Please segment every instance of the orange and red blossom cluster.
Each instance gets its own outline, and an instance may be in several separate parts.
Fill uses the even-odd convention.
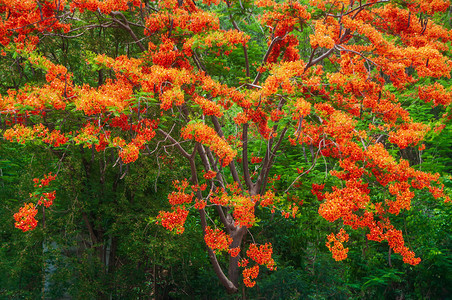
[[[316,196],[319,201],[322,201],[325,197],[323,193],[321,193],[321,190],[323,190],[325,185],[326,184],[317,184],[313,183],[312,186],[311,193]]]
[[[15,227],[20,229],[24,231],[33,230],[37,225],[37,221],[35,217],[37,213],[37,205],[43,205],[47,208],[51,206],[55,198],[56,191],[52,191],[50,192],[46,192],[30,194],[31,199],[40,197],[36,205],[32,203],[25,204],[20,209],[18,213],[14,214],[14,219],[16,220]],[[56,175],[53,176],[51,172],[44,175],[44,178],[33,178],[34,186],[38,188],[42,188],[48,186],[50,182],[56,179]]]
[[[212,230],[210,226],[205,227],[205,232],[204,239],[208,247],[214,251],[217,250],[224,251],[228,251],[229,247],[229,246],[232,242],[232,238],[227,234],[221,230],[216,228],[217,229]]]
[[[444,193],[442,186],[437,187],[433,184],[438,182],[439,174],[430,174],[411,168],[408,161],[402,160],[398,163],[381,144],[370,145],[364,150],[349,142],[347,147],[342,148],[342,157],[339,162],[342,171],[332,171],[331,175],[335,176],[344,181],[346,185],[341,188],[333,187],[331,192],[327,192],[323,195],[326,200],[319,206],[319,214],[330,222],[343,218],[343,225],[350,225],[353,229],[360,228],[369,228],[370,232],[367,236],[369,240],[382,241],[387,240],[394,252],[401,254],[405,262],[412,264],[418,264],[420,259],[414,257],[414,253],[404,246],[402,232],[395,230],[386,215],[391,214],[398,215],[402,209],[410,210],[411,206],[411,201],[415,194],[413,189],[419,189],[428,188],[434,197],[445,197],[447,202],[449,198]],[[381,202],[372,202],[368,185],[365,181],[367,177],[388,188],[391,198]],[[341,245],[341,241],[335,242],[336,237],[330,236],[327,244],[332,252],[335,259],[345,259],[347,250]],[[313,186],[312,193],[316,195],[322,186]]]
[[[436,81],[433,85],[423,86],[419,86],[418,90],[419,98],[426,102],[430,102],[433,101],[434,106],[440,105],[447,106],[451,104],[452,102],[452,91],[447,91],[444,87],[444,86],[437,82]]]
[[[137,0],[130,1],[126,0],[106,0],[102,1],[98,0],[85,0],[80,2],[76,1],[70,3],[71,12],[77,9],[82,13],[87,10],[94,12],[98,11],[102,13],[107,15],[114,11],[124,11],[129,10],[130,6],[134,6],[139,7],[141,2]]]
[[[255,243],[251,244],[248,250],[247,251],[247,256],[254,260],[254,261],[260,265],[266,265],[269,270],[273,270],[277,267],[275,267],[275,263],[271,256],[273,252],[272,245],[271,243],[267,243],[258,247]]]
[[[53,204],[53,200],[54,200],[56,196],[55,195],[56,191],[49,192],[51,193],[44,192],[40,198],[37,204],[40,205],[45,204],[43,205],[47,208],[49,207]]]
[[[174,186],[178,191],[176,192],[174,191],[170,194],[168,196],[169,203],[173,206],[182,204],[187,203],[191,203],[193,199],[193,193],[189,194],[185,194],[185,190],[189,185],[188,181],[185,179],[181,181],[175,180],[172,182]]]
[[[196,199],[194,206],[196,209],[200,210],[205,208],[207,204],[208,203],[204,200],[200,200]]]
[[[233,214],[235,221],[236,225],[250,227],[254,226],[255,220],[255,213],[254,215],[255,204],[253,200],[249,197],[238,195],[233,198],[233,205],[234,209]]]
[[[167,229],[171,231],[175,229],[177,234],[183,233],[185,227],[183,227],[189,211],[185,208],[184,204],[192,202],[193,198],[193,193],[189,194],[185,193],[185,190],[189,184],[185,178],[183,181],[176,180],[172,182],[177,191],[178,192],[174,191],[168,195],[169,203],[173,206],[171,212],[160,211],[157,220],[157,224],[160,224]]]
[[[128,143],[122,138],[118,136],[112,138],[112,132],[108,130],[104,130],[101,126],[94,125],[92,122],[88,122],[78,133],[73,139],[76,144],[83,144],[90,149],[94,144],[96,151],[103,151],[108,146],[119,148],[119,157],[122,159],[123,163],[130,163],[135,161],[138,159],[140,150],[144,148],[145,144],[151,140],[156,134],[155,130],[158,125],[158,120],[145,119],[141,119],[135,124],[129,123],[127,115],[121,114],[120,116],[104,120],[110,122],[110,127],[115,128],[119,128],[124,131],[133,131],[137,135]]]
[[[19,212],[14,214],[14,218],[16,222],[15,227],[20,229],[24,232],[28,231],[29,230],[33,230],[37,225],[37,221],[35,218],[37,211],[35,204],[31,203],[26,204],[24,202],[24,206],[20,208]]]
[[[254,154],[251,154],[251,164],[258,164],[262,162],[263,158],[261,157],[255,157]]]
[[[203,144],[208,145],[213,152],[219,157],[222,162],[222,166],[225,167],[231,163],[233,159],[237,154],[237,151],[233,150],[226,140],[222,138],[216,133],[214,129],[202,123],[193,123],[189,124],[182,129],[181,136],[185,139],[191,139],[195,138],[196,141]]]
[[[51,171],[50,173],[46,174],[45,174],[43,179],[35,178],[34,177],[33,182],[36,184],[33,186],[37,187],[41,187],[40,188],[44,186],[48,186],[50,182],[56,179],[56,175],[52,175]]]
[[[274,204],[275,196],[274,192],[272,190],[268,190],[264,195],[260,195],[260,194],[253,196],[252,197],[253,201],[257,203],[258,202],[260,201],[260,205],[263,207],[266,207]]]
[[[393,249],[395,253],[399,253],[403,256],[403,260],[404,262],[412,265],[416,265],[420,263],[421,259],[419,258],[415,258],[415,254],[414,252],[409,250],[404,244],[403,236],[401,231],[395,229],[390,226],[390,230],[389,228],[386,233],[386,238],[388,241],[389,246]]]
[[[60,18],[56,15],[56,11],[63,11],[67,1],[45,1],[41,3],[36,1],[2,1],[0,12],[8,14],[8,18],[0,21],[0,44],[6,47],[11,41],[12,36],[18,50],[26,47],[28,51],[33,50],[35,45],[39,43],[38,33],[49,31],[49,28],[56,31],[61,30],[66,33],[68,32],[71,26],[65,22],[60,24]]]
[[[249,257],[257,263],[255,266],[243,269],[243,280],[246,287],[252,287],[257,283],[251,279],[256,279],[259,273],[259,265],[266,265],[269,270],[274,270],[276,269],[274,260],[271,257],[273,251],[272,248],[271,243],[267,243],[258,247],[255,243],[252,243],[247,251],[247,256]],[[242,261],[239,261],[238,266],[245,267],[248,265],[248,259],[242,259]]]
[[[184,208],[186,207],[181,207],[179,206],[175,208],[173,207],[171,212],[160,211],[158,216],[157,217],[157,224],[161,224],[162,226],[171,231],[175,230],[176,234],[182,234],[184,231],[184,225],[189,212],[189,211]]]
[[[43,204],[46,208],[50,207],[55,199],[56,195],[56,190],[49,192],[42,192],[40,198],[39,193],[34,195],[32,194],[29,195],[37,198],[38,196],[39,200],[38,199],[37,205],[41,205]],[[51,181],[55,180],[56,179],[56,175],[52,175],[51,171],[49,174],[45,174],[43,179],[35,178],[33,180],[35,188],[36,187],[37,187],[41,188],[49,185]]]
[[[254,281],[252,281],[252,279],[256,279],[259,273],[259,265],[255,265],[255,266],[249,268],[245,268],[243,271],[243,279],[245,286],[250,287],[255,287],[253,286],[257,283]]]
[[[51,145],[55,147],[58,147],[66,143],[69,139],[62,134],[59,130],[54,130],[51,132],[41,124],[35,125],[31,128],[25,126],[21,124],[17,124],[12,128],[6,129],[3,135],[5,139],[11,142],[15,142],[23,144],[28,141],[39,139],[46,143]]]
[[[240,251],[240,247],[235,247],[237,248],[231,248],[228,250],[229,254],[233,257],[237,257],[239,255]]]
[[[403,149],[409,146],[418,144],[419,142],[423,141],[425,134],[430,130],[430,126],[420,123],[411,123],[407,124],[403,124],[399,126],[396,131],[392,131],[389,135],[389,141],[399,146],[399,148]]]
[[[215,178],[215,177],[217,173],[214,171],[210,170],[204,174],[203,177],[208,180]]]
[[[131,143],[126,145],[119,151],[119,156],[120,156],[123,162],[123,163],[127,164],[133,162],[137,160],[139,155],[139,148],[134,144]]]
[[[348,248],[344,248],[343,243],[348,241],[349,237],[349,236],[345,231],[345,230],[341,228],[340,232],[336,235],[335,236],[332,232],[328,237],[328,242],[325,243],[328,248],[332,253],[333,257],[336,261],[340,261],[345,259],[347,258],[347,254],[349,250]]]

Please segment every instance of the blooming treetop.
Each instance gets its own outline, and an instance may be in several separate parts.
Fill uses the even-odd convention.
[[[10,57],[45,75],[45,82],[30,82],[10,89],[0,97],[0,107],[3,139],[13,142],[24,143],[32,141],[55,147],[82,145],[99,152],[116,148],[119,164],[131,164],[144,154],[152,154],[154,147],[175,148],[190,166],[191,178],[174,182],[175,191],[168,195],[172,210],[160,213],[156,220],[166,228],[182,234],[190,209],[198,212],[210,259],[218,278],[229,292],[237,291],[240,266],[245,285],[253,287],[261,265],[274,269],[271,244],[252,243],[246,252],[242,240],[247,231],[256,224],[255,210],[263,206],[278,210],[276,201],[285,194],[295,192],[306,175],[324,160],[327,174],[337,178],[335,186],[326,187],[321,182],[312,184],[312,194],[320,200],[319,214],[330,222],[340,221],[345,227],[327,237],[327,246],[338,261],[346,258],[348,249],[342,245],[350,238],[345,229],[366,228],[368,240],[384,241],[409,264],[416,265],[420,260],[405,244],[401,232],[391,224],[390,217],[410,208],[416,189],[427,189],[437,198],[445,196],[437,174],[430,174],[414,169],[407,161],[391,156],[390,148],[424,147],[422,142],[430,127],[413,119],[396,92],[409,88],[417,92],[409,96],[442,107],[444,114],[434,130],[440,131],[442,124],[450,119],[452,92],[438,81],[430,85],[430,79],[450,78],[452,63],[449,56],[452,33],[438,21],[450,5],[448,0],[338,0],[284,1],[262,0],[168,0],[154,1],[96,0],[70,1],[0,0],[0,39],[2,56]],[[110,71],[110,77],[91,85],[41,50],[41,43],[52,38],[77,39],[92,29],[120,28],[131,38],[139,54],[110,56],[102,53],[87,55],[86,62],[96,71]],[[291,146],[304,152],[307,147],[311,153],[311,162],[307,167],[300,162],[294,181],[276,190],[274,172],[282,148]],[[15,216],[17,227],[25,231],[36,227],[36,205],[51,206],[56,192],[39,190],[31,196],[40,200],[26,204]],[[217,253],[227,251],[230,258],[228,275],[224,273],[217,259]],[[295,201],[281,214],[295,217],[302,202],[294,195]],[[388,190],[387,200],[375,198],[372,191],[382,189]],[[34,181],[45,187],[55,176],[50,174]],[[70,126],[55,127],[62,113]],[[252,153],[257,141],[261,143],[259,155]],[[327,160],[338,163],[329,171]],[[220,222],[208,224],[215,214]]]

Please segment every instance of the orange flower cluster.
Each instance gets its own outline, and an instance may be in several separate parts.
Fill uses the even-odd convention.
[[[306,21],[308,21],[311,17],[310,13],[307,12],[307,6],[297,2],[286,2],[278,3],[277,1],[267,0],[259,0],[254,3],[259,7],[263,7],[265,11],[261,16],[260,21],[262,25],[269,29],[273,37],[277,37],[279,38],[276,42],[269,38],[268,45],[270,45],[273,41],[273,47],[270,53],[267,62],[272,63],[277,62],[279,57],[283,52],[283,61],[297,61],[300,57],[299,52],[297,48],[299,44],[298,40],[293,34],[288,34],[296,28],[301,29]]]
[[[117,77],[124,77],[128,79],[133,85],[138,85],[141,81],[143,79],[144,75],[141,67],[142,61],[138,59],[132,58],[122,55],[115,58],[111,58],[104,54],[96,56],[92,61],[87,61],[88,63],[92,63],[100,66],[104,66],[111,69],[115,72]]]
[[[122,114],[119,116],[117,116],[111,119],[110,124],[111,127],[116,127],[120,128],[124,131],[127,131],[131,129],[131,127],[128,122],[128,117],[126,114]]]
[[[273,252],[272,245],[271,243],[267,243],[264,245],[260,245],[259,247],[255,244],[251,244],[248,250],[247,251],[247,256],[254,260],[254,261],[260,265],[266,265],[269,270],[273,270],[276,269],[274,260],[271,258]]]
[[[333,48],[336,43],[339,36],[340,25],[337,19],[330,17],[326,17],[328,18],[315,21],[315,34],[310,36],[310,43],[313,48],[317,48],[317,47],[330,49]]]
[[[303,72],[306,64],[300,60],[296,60],[298,61],[284,62],[274,66],[271,70],[270,75],[265,81],[262,87],[261,93],[257,95],[259,100],[260,96],[268,97],[277,93],[278,89],[282,88],[287,94],[294,94],[296,90],[296,87],[299,87],[302,92],[304,89],[302,85],[295,85],[295,81],[291,78],[298,77],[305,80],[308,77],[313,75],[311,71],[307,72]],[[269,98],[266,99],[270,100]]]
[[[417,5],[411,6],[418,1],[413,1],[408,5],[412,7],[409,10],[403,9],[391,4],[375,9],[375,13],[382,17],[373,20],[375,25],[385,32],[392,34],[398,34],[401,38],[404,44],[408,46],[421,47],[428,45],[433,45],[439,50],[444,50],[444,43],[451,39],[450,31],[443,27],[436,24],[434,20],[430,18],[424,29],[420,17],[419,19],[416,15],[417,8],[414,7]],[[431,4],[433,1],[419,1],[423,4]],[[434,1],[437,2],[441,2],[445,3],[445,1]]]
[[[87,147],[90,148],[92,147],[93,141],[97,140],[98,135],[101,130],[101,128],[97,127],[91,123],[88,123],[80,130],[78,135],[74,137],[73,141],[77,144],[82,144]]]
[[[178,61],[183,58],[183,53],[176,50],[174,42],[170,39],[162,37],[162,43],[158,46],[158,50],[152,52],[152,62],[156,65],[161,66],[165,68],[169,68]]]
[[[319,192],[324,189],[325,185],[326,184],[317,184],[313,183],[312,186],[311,193],[317,197],[318,201],[321,201],[326,198],[325,197],[323,193]]]
[[[215,171],[210,170],[204,174],[203,177],[207,180],[209,180],[215,178],[217,174]]]
[[[43,138],[43,141],[48,144],[52,145],[54,147],[59,147],[62,145],[67,143],[69,139],[63,134],[61,134],[60,130],[53,130],[52,132],[47,135],[47,137]]]
[[[255,157],[252,153],[251,158],[251,164],[258,164],[262,162],[263,158],[261,157]]]
[[[232,149],[225,139],[220,137],[212,128],[202,123],[192,123],[182,128],[181,135],[184,139],[194,139],[198,142],[208,145],[213,152],[219,157],[222,162],[222,166],[225,167],[231,163],[233,159],[237,154],[237,151]]]
[[[257,195],[252,197],[252,198],[255,203],[260,202],[260,204],[262,207],[266,207],[274,204],[275,197],[275,193],[271,190],[269,190],[263,195]]]
[[[268,139],[270,136],[271,130],[268,125],[268,123],[269,115],[261,109],[257,108],[256,110],[247,110],[247,119],[250,121],[254,122],[257,126],[259,133],[263,138]]]
[[[141,149],[143,148],[145,144],[153,139],[156,134],[155,129],[156,129],[158,125],[158,121],[147,119],[141,119],[138,123],[137,125],[133,125],[132,124],[131,129],[137,133],[136,137],[131,142]]]
[[[411,207],[411,199],[413,199],[415,195],[410,189],[410,184],[406,182],[396,182],[389,185],[389,193],[392,195],[396,195],[396,201],[386,200],[386,204],[388,205],[388,212],[392,214],[398,215],[401,209],[409,210]]]
[[[4,18],[0,19],[0,44],[6,47],[10,44],[12,38],[18,50],[32,51],[39,42],[38,33],[45,32],[50,28],[54,30],[61,30],[64,32],[68,32],[70,28],[70,24],[66,24],[60,23],[60,19],[57,14],[57,11],[63,11],[66,4],[65,0],[57,2],[51,1],[40,3],[39,4],[35,1],[25,1],[10,0],[1,2],[0,13],[8,13],[8,18]]]
[[[30,128],[26,127],[21,124],[17,124],[12,128],[7,129],[3,134],[3,137],[7,140],[11,142],[15,142],[23,144],[28,141],[33,140],[35,135],[34,131]]]
[[[223,192],[222,194],[218,196],[214,196],[210,198],[210,201],[215,204],[223,206],[228,206],[230,202],[231,198],[227,194]]]
[[[109,80],[103,85],[96,89],[85,85],[76,90],[77,97],[74,100],[77,110],[81,110],[88,116],[101,113],[110,107],[114,107],[116,111],[121,112],[126,108],[130,106],[130,102],[133,92],[133,85],[127,80],[123,78],[119,78],[115,81]]]
[[[104,14],[109,15],[113,11],[125,11],[129,9],[129,5],[140,6],[141,2],[142,1],[136,0],[131,1],[127,0],[84,0],[80,2],[72,2],[70,5],[71,11],[78,9],[82,13],[87,10],[94,12],[99,11]]]
[[[399,214],[401,209],[411,209],[411,200],[414,196],[412,189],[419,189],[428,188],[435,197],[444,197],[448,200],[442,188],[431,185],[438,181],[439,175],[434,175],[415,170],[409,166],[407,161],[402,160],[398,163],[384,148],[382,144],[371,145],[364,151],[349,141],[341,155],[342,159],[338,162],[343,171],[332,171],[331,174],[345,181],[345,187],[341,188],[333,187],[332,192],[325,193],[325,201],[319,206],[319,215],[332,222],[342,217],[344,225],[350,225],[353,229],[360,228],[369,228],[368,239],[379,241],[387,240],[394,251],[401,254],[405,262],[416,265],[420,260],[414,257],[414,253],[404,246],[402,234],[391,225],[386,215],[391,214]],[[388,186],[389,192],[395,199],[388,199],[384,202],[371,203],[369,186],[364,181],[367,176],[375,179],[383,186]],[[328,244],[336,259],[342,259],[346,257],[346,252],[341,244],[330,245],[338,238],[330,236]],[[318,185],[312,192],[316,194]]]
[[[137,160],[139,155],[139,148],[135,144],[131,143],[126,145],[119,151],[119,156],[120,156],[123,162],[123,163],[127,164],[133,162]]]
[[[427,22],[421,16],[417,21],[415,15],[405,10],[401,15],[400,9],[390,5],[377,8],[371,13],[360,13],[357,18],[352,18],[348,15],[341,19],[342,25],[350,30],[352,34],[357,34],[365,36],[371,43],[373,49],[368,55],[372,60],[376,64],[388,75],[394,86],[398,88],[402,88],[407,84],[414,83],[419,80],[409,75],[404,70],[409,67],[414,68],[419,78],[424,77],[449,77],[452,66],[449,59],[441,54],[444,48],[444,41],[450,40],[450,33],[446,31],[437,25],[431,24],[427,27]],[[401,47],[393,42],[384,38],[384,33],[395,34],[394,29],[400,33],[408,47]],[[372,18],[372,13],[379,16],[378,18]],[[443,43],[439,42],[438,38],[443,39]],[[393,28],[398,24],[400,28]],[[388,29],[386,33],[384,29]]]
[[[216,229],[212,230],[209,225],[205,228],[205,232],[204,239],[208,247],[212,249],[215,253],[216,250],[224,251],[228,251],[229,247],[229,246],[232,242],[232,238],[227,234],[221,230],[220,229]]]
[[[232,202],[233,208],[234,206],[233,215],[237,226],[241,226],[252,227],[255,222],[255,216],[254,212],[255,208],[255,204],[251,198],[239,195],[233,197]]]
[[[365,208],[366,204],[370,201],[370,197],[368,195],[367,185],[359,181],[352,180],[348,180],[345,187],[341,189],[333,187],[333,193],[325,193],[325,202],[321,203],[319,210],[319,214],[324,218],[331,222],[344,217],[344,221],[352,218],[353,212]]]
[[[195,202],[195,203],[194,207],[199,210],[201,210],[205,208],[207,204],[208,203],[204,200],[198,200],[198,198]]]
[[[57,65],[50,61],[48,58],[31,53],[28,59],[30,63],[36,67],[41,69],[47,72],[46,77],[46,82],[52,83],[56,80],[60,80],[64,82],[67,80],[70,80],[71,74],[67,73],[67,68],[61,65]]]
[[[325,125],[326,125],[324,132],[328,134],[333,137],[336,142],[343,144],[347,141],[351,140],[354,135],[355,134],[353,130],[357,122],[350,116],[342,112],[336,111],[330,115],[328,120]]]
[[[414,11],[417,12],[422,12],[428,14],[433,14],[437,12],[441,12],[445,11],[449,8],[450,2],[447,0],[435,0],[427,1],[417,0],[413,0],[415,1],[411,1],[408,4],[409,9]]]
[[[434,106],[440,105],[447,106],[451,104],[452,102],[452,91],[447,92],[443,85],[437,82],[436,82],[432,85],[424,86],[420,86],[418,89],[419,98],[427,103],[433,101]]]
[[[255,266],[249,268],[245,268],[243,271],[243,279],[245,286],[250,287],[254,287],[256,283],[256,282],[251,279],[256,279],[259,273],[259,265],[255,265]]]
[[[292,119],[295,120],[302,118],[310,114],[311,110],[311,103],[307,102],[305,99],[301,98],[297,98],[294,105],[295,111],[293,115],[292,114]]]
[[[47,186],[51,183],[50,182],[56,179],[56,175],[52,175],[51,171],[50,173],[46,174],[45,174],[43,179],[35,178],[33,180],[35,188],[36,187],[43,188],[41,187]]]
[[[344,248],[343,243],[348,241],[349,237],[349,236],[345,231],[345,230],[341,228],[340,232],[336,235],[333,234],[333,233],[328,236],[328,242],[325,244],[332,253],[333,257],[336,261],[340,261],[345,259],[347,258],[347,254],[349,250],[348,248]]]
[[[235,247],[237,248],[229,248],[228,252],[231,256],[232,257],[237,257],[239,255],[240,251],[240,247]]]
[[[77,144],[82,144],[86,147],[91,148],[94,144],[96,151],[103,151],[107,146],[119,148],[119,155],[124,163],[130,163],[136,161],[138,158],[140,149],[144,148],[145,144],[152,140],[156,134],[155,130],[158,125],[158,121],[144,118],[141,119],[135,123],[129,123],[127,115],[123,114],[119,116],[111,119],[107,118],[105,120],[105,124],[94,125],[94,123],[87,123],[72,140]],[[104,129],[109,126],[112,128],[119,128],[124,131],[130,131],[135,133],[135,137],[128,143],[122,138],[118,136],[113,137],[112,131],[106,130]]]
[[[248,265],[249,261],[248,259],[244,258],[242,259],[238,262],[238,266],[241,267],[246,267]]]
[[[161,101],[161,107],[163,110],[167,110],[173,107],[173,104],[177,106],[180,106],[185,103],[184,98],[184,94],[180,88],[180,87],[176,86],[172,88],[165,91],[162,95],[160,99]]]
[[[31,128],[25,126],[21,124],[17,124],[12,128],[6,129],[3,135],[5,139],[11,142],[15,142],[23,144],[29,141],[36,140],[40,140],[55,147],[58,147],[68,142],[69,138],[68,138],[58,130],[54,130],[51,132],[41,124],[35,125]]]
[[[416,265],[420,263],[421,259],[419,258],[415,258],[415,253],[404,246],[404,242],[402,234],[402,232],[398,230],[393,229],[392,226],[388,226],[387,234],[386,232],[385,237],[388,241],[389,246],[393,249],[395,253],[399,253],[403,256],[403,260],[404,262],[412,265]]]
[[[189,184],[187,180],[182,180],[184,181],[180,182],[178,180],[174,181],[173,182],[174,187],[179,191],[176,192],[174,191],[170,194],[168,196],[169,203],[174,206],[186,203],[191,203],[193,199],[193,193],[189,194],[186,194],[185,191]]]
[[[36,115],[40,114],[45,115],[44,109],[49,108],[57,110],[65,109],[69,98],[74,97],[74,92],[72,84],[71,75],[64,66],[54,64],[46,58],[33,53],[23,53],[20,55],[24,58],[36,68],[40,69],[47,73],[46,76],[48,83],[41,86],[30,86],[26,85],[23,89],[15,90],[9,90],[6,97],[0,96],[0,110],[8,110],[12,113],[17,113],[21,107],[26,107],[29,113]]]
[[[184,208],[186,207],[182,207],[178,206],[179,207],[174,208],[174,206],[171,212],[160,211],[158,216],[157,217],[157,224],[160,224],[167,229],[171,231],[175,230],[176,235],[177,234],[182,234],[184,231],[184,225],[189,212],[189,211]]]
[[[215,103],[214,102],[199,96],[195,96],[193,100],[194,100],[194,102],[200,106],[205,115],[210,116],[208,115],[213,115],[217,117],[221,117],[223,114],[221,110],[220,106]]]
[[[160,211],[157,220],[157,224],[160,224],[167,229],[172,231],[173,229],[178,234],[183,233],[184,229],[184,224],[189,212],[185,207],[185,203],[186,204],[192,203],[194,195],[193,192],[190,194],[186,193],[186,190],[189,186],[189,182],[185,179],[181,181],[177,180],[173,181],[173,185],[177,191],[174,191],[168,195],[169,202],[172,206],[172,211],[170,212]],[[194,207],[197,209],[203,209],[207,204],[205,200],[196,199]],[[192,191],[205,190],[206,186],[191,186]]]
[[[181,31],[190,31],[194,33],[200,33],[212,31],[219,29],[219,22],[218,17],[211,13],[198,10],[189,6],[175,9],[170,12],[173,26],[181,29]],[[159,32],[164,36],[168,29],[169,20],[168,15],[169,11],[162,10],[152,14],[147,18],[146,23],[147,30],[145,34],[151,34]]]
[[[194,46],[195,42],[199,45],[198,47],[202,49],[216,47],[228,47],[229,51],[224,54],[229,54],[231,50],[235,48],[236,45],[245,45],[250,37],[244,33],[240,31],[234,29],[227,31],[213,31],[206,34],[201,37],[199,36],[187,40],[184,46],[184,50],[189,53]]]
[[[24,206],[20,208],[19,212],[13,215],[16,222],[15,227],[20,229],[24,232],[28,231],[29,230],[33,230],[37,225],[37,221],[35,218],[37,211],[35,204],[31,203],[25,204],[24,202]]]
[[[255,266],[244,269],[242,273],[243,275],[243,280],[246,287],[252,287],[257,283],[252,279],[256,279],[259,273],[259,265],[266,265],[269,270],[276,270],[275,263],[271,256],[273,252],[271,243],[266,243],[265,245],[261,245],[258,247],[255,243],[252,243],[247,251],[247,256],[249,257],[257,263]],[[238,263],[238,266],[245,267],[248,265],[248,259],[242,259],[242,261]]]
[[[55,195],[56,191],[55,191],[48,193],[44,192],[40,198],[37,204],[40,205],[45,204],[43,205],[47,208],[49,207],[53,204],[53,200],[54,200],[56,196]]]
[[[56,179],[56,175],[52,175],[51,172],[44,175],[43,179],[37,178],[33,178],[34,187],[38,188],[38,192],[30,193],[30,198],[39,198],[36,205],[32,203],[24,204],[24,206],[20,208],[18,213],[14,214],[15,223],[15,227],[24,231],[33,230],[37,225],[37,221],[35,217],[37,213],[37,205],[43,205],[47,208],[51,206],[56,196],[56,191],[47,192],[43,192],[43,188],[49,186],[50,182]]]

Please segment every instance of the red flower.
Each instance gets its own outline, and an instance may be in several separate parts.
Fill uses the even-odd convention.
[[[37,220],[35,219],[36,213],[37,215],[37,210],[34,204],[30,203],[26,204],[24,202],[24,206],[20,208],[19,212],[13,215],[16,222],[15,227],[20,229],[25,232],[25,231],[32,230],[37,226]]]

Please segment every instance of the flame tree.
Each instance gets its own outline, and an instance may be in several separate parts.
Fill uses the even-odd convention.
[[[359,0],[274,1],[270,0],[206,0],[118,1],[80,0],[31,1],[0,0],[0,31],[1,55],[18,68],[21,80],[2,85],[0,105],[3,138],[11,142],[44,144],[51,148],[87,147],[99,152],[116,148],[116,165],[132,164],[142,155],[151,155],[172,149],[186,160],[192,177],[174,182],[174,191],[168,195],[171,211],[161,211],[155,220],[167,229],[182,233],[187,216],[199,218],[211,264],[222,285],[230,292],[237,292],[241,269],[244,285],[253,287],[261,265],[275,270],[271,244],[259,240],[244,246],[244,237],[258,221],[254,212],[263,209],[295,217],[302,202],[297,195],[301,185],[311,171],[320,169],[332,180],[313,183],[308,189],[320,202],[318,213],[329,222],[341,222],[341,229],[327,237],[326,244],[336,260],[346,259],[348,250],[343,244],[350,238],[345,230],[364,229],[369,240],[387,243],[407,263],[415,265],[421,261],[405,244],[402,232],[390,223],[403,210],[409,210],[416,190],[427,189],[437,198],[448,200],[438,174],[425,173],[397,156],[395,149],[410,149],[420,155],[424,147],[423,140],[430,130],[438,134],[450,118],[451,90],[439,82],[451,74],[450,45],[452,33],[442,24],[450,4],[448,0]],[[38,189],[14,216],[17,227],[25,231],[36,228],[37,205],[52,206],[56,192],[44,189],[55,177],[55,173],[34,179]],[[112,30],[131,42],[117,41],[115,56],[90,50],[84,44],[86,35]],[[85,57],[76,67],[58,61],[47,45],[62,43],[62,49],[70,42],[77,43]],[[291,181],[279,182],[275,168],[282,162],[279,155],[291,147],[302,156],[296,170],[284,169],[285,174],[293,174]],[[442,114],[435,123],[425,124],[413,119],[409,113],[420,100],[438,107]],[[230,258],[226,273],[217,258],[222,251]],[[127,48],[126,55],[119,55],[118,46]],[[405,90],[415,91],[408,95],[395,97]],[[25,76],[25,68],[35,76]],[[290,202],[280,200],[289,194]]]

